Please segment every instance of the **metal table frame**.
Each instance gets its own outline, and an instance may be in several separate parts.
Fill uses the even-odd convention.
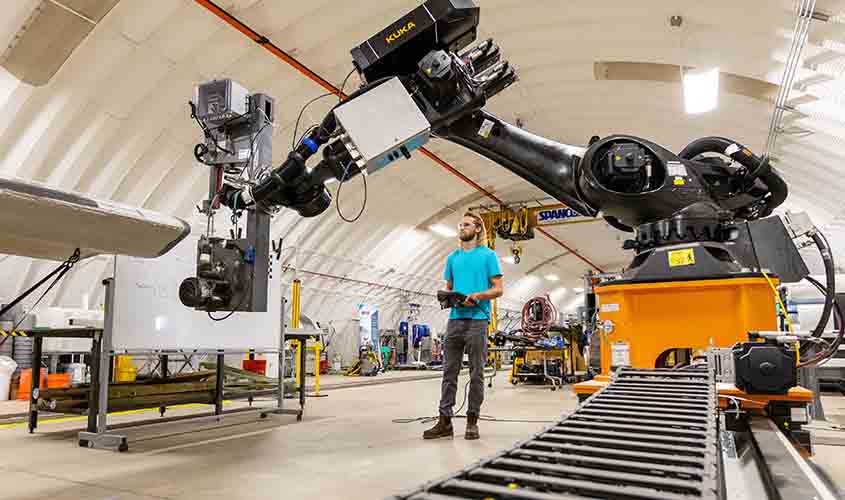
[[[32,360],[32,374],[29,398],[28,421],[28,429],[30,433],[34,432],[38,424],[38,412],[37,402],[41,388],[40,384],[41,380],[40,373],[44,338],[92,338],[91,361],[91,379],[89,401],[95,404],[99,395],[98,376],[101,366],[99,352],[105,330],[97,328],[66,328],[64,329],[34,330],[21,330],[25,335],[33,339]],[[87,431],[96,431],[96,414],[89,411]]]
[[[284,322],[284,303],[281,309],[281,326],[280,345],[278,349],[262,351],[277,353],[279,361],[278,378],[278,388],[261,391],[251,391],[247,394],[243,393],[226,393],[223,386],[224,372],[220,367],[224,366],[224,358],[226,354],[242,354],[263,352],[255,349],[235,350],[209,350],[185,349],[193,354],[200,353],[213,354],[217,356],[217,365],[216,394],[213,414],[204,414],[161,418],[120,425],[108,426],[108,394],[110,379],[110,370],[106,369],[115,354],[149,354],[161,356],[181,353],[177,350],[115,351],[112,344],[114,324],[113,307],[115,296],[113,278],[102,281],[106,288],[105,299],[105,321],[100,339],[92,354],[92,393],[89,405],[89,421],[88,428],[78,434],[78,442],[81,447],[99,448],[120,451],[128,451],[129,439],[124,433],[114,432],[119,429],[152,427],[176,421],[208,421],[221,422],[226,416],[256,413],[265,418],[271,414],[283,414],[294,415],[301,421],[304,412],[305,400],[305,379],[303,370],[301,376],[299,396],[300,407],[296,409],[284,409],[284,378],[285,366],[284,343],[286,338],[294,338],[299,333],[286,334]],[[276,395],[276,406],[238,409],[223,411],[223,399],[253,396]],[[166,437],[168,433],[161,433],[156,437]],[[98,367],[94,374],[93,366]]]

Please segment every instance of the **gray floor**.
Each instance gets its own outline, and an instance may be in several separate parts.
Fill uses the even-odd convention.
[[[98,499],[125,500],[147,498],[201,499],[268,498],[380,499],[445,474],[509,446],[547,425],[543,423],[481,423],[481,441],[450,440],[421,441],[422,424],[394,424],[391,419],[427,415],[434,411],[440,387],[437,379],[327,391],[328,397],[308,400],[307,417],[298,424],[289,417],[281,417],[273,422],[253,423],[162,439],[138,441],[127,454],[77,448],[73,436],[81,424],[80,420],[45,424],[36,435],[27,435],[22,427],[0,427],[0,499]],[[567,390],[554,392],[538,387],[510,386],[501,372],[487,398],[483,413],[501,418],[552,420],[575,406],[574,396]],[[838,484],[845,484],[845,465],[840,461],[842,446],[820,446],[816,461]],[[826,398],[826,409],[835,418],[845,414],[845,401],[840,397]],[[152,413],[121,416],[114,421],[152,417]]]

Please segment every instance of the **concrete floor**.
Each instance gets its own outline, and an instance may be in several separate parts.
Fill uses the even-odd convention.
[[[77,448],[74,433],[85,423],[77,420],[44,424],[36,435],[28,435],[23,427],[0,427],[0,499],[107,499],[111,500],[160,499],[312,498],[327,499],[379,499],[449,473],[522,440],[549,424],[541,422],[527,423],[482,422],[480,441],[451,440],[425,441],[420,439],[424,424],[394,424],[392,419],[433,414],[439,394],[439,380],[421,380],[327,391],[328,397],[308,399],[305,421],[297,423],[292,416],[274,417],[273,421],[254,422],[199,432],[187,432],[193,427],[183,427],[187,434],[163,439],[147,439],[139,432],[128,454]],[[493,389],[488,391],[483,413],[500,418],[553,421],[576,406],[575,397],[567,390],[552,392],[546,388],[526,386],[513,387],[506,383],[506,373],[499,373]],[[842,446],[819,446],[816,461],[839,485],[845,485],[845,465],[841,461]],[[825,398],[828,413],[838,419],[845,415],[845,400],[837,396]],[[153,417],[155,412],[117,417],[114,422]],[[458,422],[456,431],[463,431],[463,421]],[[183,409],[173,413],[184,413],[197,410]]]

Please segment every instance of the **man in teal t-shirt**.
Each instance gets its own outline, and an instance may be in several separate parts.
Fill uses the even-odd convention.
[[[470,369],[470,379],[465,439],[478,439],[479,433],[477,424],[484,395],[483,369],[486,361],[488,324],[490,319],[490,300],[503,295],[502,276],[497,254],[486,246],[486,233],[482,218],[467,212],[459,226],[460,248],[451,253],[447,259],[444,275],[447,290],[453,290],[467,296],[467,300],[459,307],[452,308],[447,327],[444,343],[444,365],[438,423],[424,432],[423,437],[429,439],[453,436],[454,432],[451,422],[457,389],[457,380],[462,364],[464,352],[468,354]]]

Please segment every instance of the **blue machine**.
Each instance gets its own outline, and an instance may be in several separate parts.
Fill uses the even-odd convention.
[[[430,337],[430,329],[428,325],[422,324],[414,324],[412,331],[412,344],[415,348],[419,348],[423,337]]]
[[[409,325],[408,321],[401,321],[399,324],[399,342],[403,342],[405,346],[409,345],[408,338],[409,329]],[[401,365],[407,363],[407,347],[404,347],[402,353],[398,355],[398,361]]]

